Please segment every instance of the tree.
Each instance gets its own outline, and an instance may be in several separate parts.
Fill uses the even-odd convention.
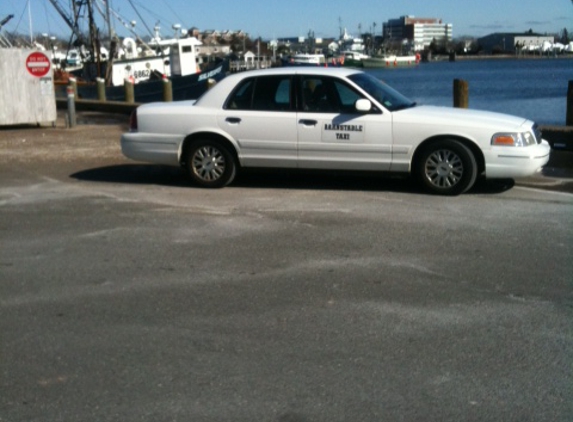
[[[568,44],[570,41],[570,39],[568,31],[566,28],[564,28],[561,33],[560,38],[560,42],[564,44]],[[573,0],[572,1],[573,3]]]

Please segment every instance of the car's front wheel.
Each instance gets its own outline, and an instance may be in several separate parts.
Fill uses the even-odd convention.
[[[212,188],[218,188],[223,187],[231,183],[235,176],[236,172],[236,163],[232,154],[229,149],[219,142],[214,140],[204,140],[193,143],[188,150],[186,162],[187,169],[194,182],[203,187]]]
[[[423,186],[430,192],[445,195],[457,195],[467,191],[473,186],[476,180],[478,171],[476,160],[472,152],[460,142],[455,140],[441,140],[430,144],[423,149],[414,164],[414,168],[415,174]]]

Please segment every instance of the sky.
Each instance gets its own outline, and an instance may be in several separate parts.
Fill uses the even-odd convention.
[[[351,0],[251,0],[247,1],[233,0],[199,1],[187,0],[109,0],[111,6],[126,21],[136,20],[136,32],[145,37],[158,22],[163,36],[168,37],[173,34],[172,25],[178,23],[184,28],[196,27],[202,30],[243,30],[253,38],[260,37],[266,40],[308,35],[311,30],[317,38],[338,37],[341,28],[346,28],[349,33],[355,35],[366,32],[382,33],[382,22],[406,15],[417,17],[437,18],[452,24],[454,38],[467,35],[477,37],[496,32],[523,32],[531,29],[535,32],[552,34],[559,33],[565,28],[573,35],[573,0],[482,0],[476,1],[452,0],[362,0],[356,3]],[[11,13],[16,16],[2,29],[27,34],[46,34],[67,37],[70,31],[49,0],[0,0],[0,20]],[[113,25],[120,36],[130,36],[129,31],[117,21]],[[63,7],[68,8],[71,0],[58,0]]]

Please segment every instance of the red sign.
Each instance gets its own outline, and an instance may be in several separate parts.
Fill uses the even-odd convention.
[[[42,77],[48,74],[50,70],[51,65],[50,60],[44,53],[38,52],[34,52],[29,55],[26,60],[26,68],[30,74],[36,77]]]

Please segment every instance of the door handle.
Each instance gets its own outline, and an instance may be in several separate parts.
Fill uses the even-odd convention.
[[[225,119],[227,122],[233,124],[237,124],[241,122],[241,119],[236,117],[229,117]]]
[[[315,120],[306,119],[302,119],[298,122],[301,124],[305,126],[316,126],[318,122]]]

